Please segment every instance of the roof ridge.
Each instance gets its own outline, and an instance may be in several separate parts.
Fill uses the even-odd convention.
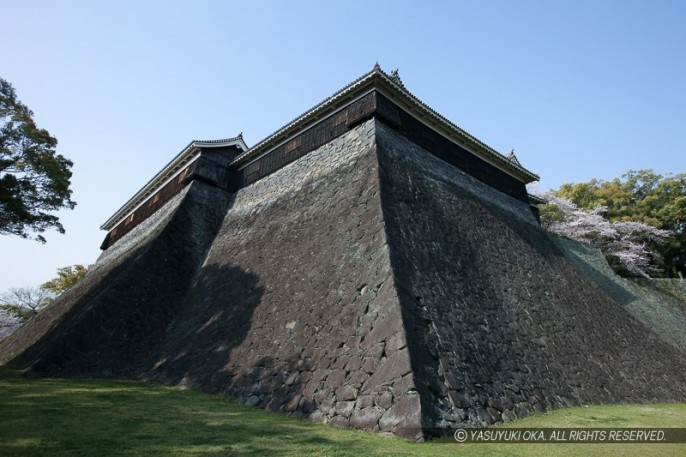
[[[296,124],[304,118],[313,114],[319,109],[323,108],[325,104],[339,96],[373,75],[378,73],[383,75],[383,73],[377,61],[372,70],[364,74],[344,87],[315,105],[290,121],[273,133],[257,143],[246,151],[236,157],[232,163],[239,162],[241,161],[253,151],[258,149],[272,140]]]
[[[295,118],[275,132],[234,158],[232,165],[238,165],[266,145],[309,117],[314,116],[319,111],[324,109],[344,94],[352,90],[357,86],[372,78],[377,77],[382,79],[399,93],[406,98],[418,109],[428,114],[458,133],[465,140],[472,143],[495,161],[515,168],[535,181],[540,179],[537,175],[523,167],[519,161],[513,162],[504,155],[469,133],[442,115],[422,101],[415,95],[407,89],[400,79],[398,69],[389,74],[383,71],[377,61],[372,69],[319,103]]]
[[[242,137],[242,133],[235,137],[221,140],[209,140],[205,141],[193,140],[185,147],[165,165],[149,180],[100,227],[102,229],[107,229],[124,216],[129,213],[141,204],[150,192],[158,188],[165,182],[175,175],[182,166],[187,164],[194,156],[192,151],[206,147],[235,145],[244,151],[248,149]]]
[[[244,142],[242,132],[237,135],[238,136],[223,139],[209,140],[192,140],[189,145],[198,144],[215,144],[242,141]]]

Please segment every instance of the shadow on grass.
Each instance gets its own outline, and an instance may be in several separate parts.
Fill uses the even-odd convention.
[[[230,402],[217,395],[127,381],[55,379],[25,379],[0,367],[0,416],[3,420],[0,430],[0,455],[22,456],[35,455],[66,456],[170,455],[295,456],[307,455],[322,456],[441,456],[458,455],[477,456],[498,455],[529,456],[568,455],[572,456],[607,455],[630,457],[637,455],[682,455],[683,444],[664,445],[588,444],[573,445],[547,444],[520,445],[502,444],[460,445],[448,442],[442,443],[415,444],[397,438],[391,439],[349,429],[340,429],[295,419]],[[505,427],[615,427],[619,425],[629,427],[681,427],[686,417],[686,405],[651,405],[593,406],[556,411],[509,423]]]
[[[21,379],[13,372],[3,371],[0,376],[0,416],[12,419],[4,423],[0,431],[0,455],[257,455],[354,455],[369,451],[369,444],[360,439],[362,432],[318,426],[309,422],[242,406],[222,399],[217,395],[208,395],[196,391],[146,385],[125,381],[41,379]]]

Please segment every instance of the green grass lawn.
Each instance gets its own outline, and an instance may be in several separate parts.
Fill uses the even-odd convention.
[[[393,437],[384,437],[359,431],[316,424],[236,404],[216,395],[127,381],[56,379],[26,379],[7,371],[0,371],[0,456],[42,455],[46,456],[111,455],[203,455],[356,456],[480,456],[493,455],[526,456],[566,455],[573,456],[604,455],[622,456],[665,455],[686,456],[686,444],[500,444],[412,443]],[[686,404],[653,404],[646,405],[593,406],[560,410],[510,423],[509,427],[686,427]]]

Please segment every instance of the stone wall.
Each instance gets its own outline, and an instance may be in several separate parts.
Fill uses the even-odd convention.
[[[427,427],[461,424],[486,424],[527,415],[533,411],[585,403],[668,401],[686,400],[686,356],[643,326],[576,268],[538,225],[526,206],[493,190],[427,153],[384,125],[377,126],[377,143],[380,166],[381,197],[392,262],[413,369]]]
[[[150,218],[135,228],[112,247],[104,252],[82,281],[65,293],[54,303],[3,342],[0,354],[3,363],[11,360],[14,366],[30,367],[35,372],[57,375],[86,376],[129,376],[139,360],[153,350],[162,337],[193,277],[203,260],[227,207],[228,199],[225,192],[195,181],[171,200]]]
[[[87,277],[36,318],[0,344],[1,360],[37,373],[78,376],[128,376],[223,393],[244,403],[334,424],[418,438],[436,427],[489,423],[521,417],[538,410],[585,403],[686,400],[686,355],[639,321],[593,280],[539,227],[528,205],[471,177],[418,146],[380,121],[373,118],[233,194],[196,180],[153,215],[104,252]]]
[[[640,321],[667,342],[682,351],[686,351],[686,281],[679,279],[624,278],[616,275],[599,250],[576,241],[548,233],[553,242],[561,248],[567,258],[586,274],[594,283],[635,318]]]
[[[370,121],[237,193],[205,263],[162,347],[159,359],[150,361],[149,378],[167,383],[194,385],[210,391],[221,391],[249,405],[288,412],[337,425],[361,427],[381,432],[420,427],[418,402],[400,318],[400,310],[390,266],[379,193],[374,121]]]

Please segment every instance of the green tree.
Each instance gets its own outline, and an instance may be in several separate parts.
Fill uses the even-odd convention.
[[[38,287],[31,287],[13,288],[6,291],[0,295],[0,310],[4,310],[12,316],[24,322],[37,314],[45,307],[53,301],[62,293],[69,289],[87,273],[88,267],[78,264],[76,265],[58,268],[56,277],[46,282]]]
[[[37,233],[35,239],[45,243],[45,238],[41,235],[46,229],[53,228],[64,234],[64,229],[57,216],[49,213],[64,208],[72,209],[76,204],[71,199],[70,183],[72,162],[54,151],[58,141],[46,131],[37,127],[32,117],[34,113],[18,100],[14,89],[10,83],[0,78],[0,234],[13,234],[25,238],[29,238],[29,232]]]
[[[47,290],[56,295],[59,295],[71,287],[82,278],[88,272],[88,267],[79,264],[71,266],[64,267],[57,269],[57,277],[41,285],[41,288]]]
[[[680,272],[686,275],[686,173],[661,175],[649,169],[635,171],[631,170],[620,177],[610,181],[594,180],[584,183],[564,184],[554,193],[558,196],[569,200],[581,208],[591,210],[601,205],[606,208],[605,217],[612,222],[640,222],[671,232],[659,248],[663,260],[665,274],[675,276]],[[546,209],[549,213],[554,214],[554,209]]]

